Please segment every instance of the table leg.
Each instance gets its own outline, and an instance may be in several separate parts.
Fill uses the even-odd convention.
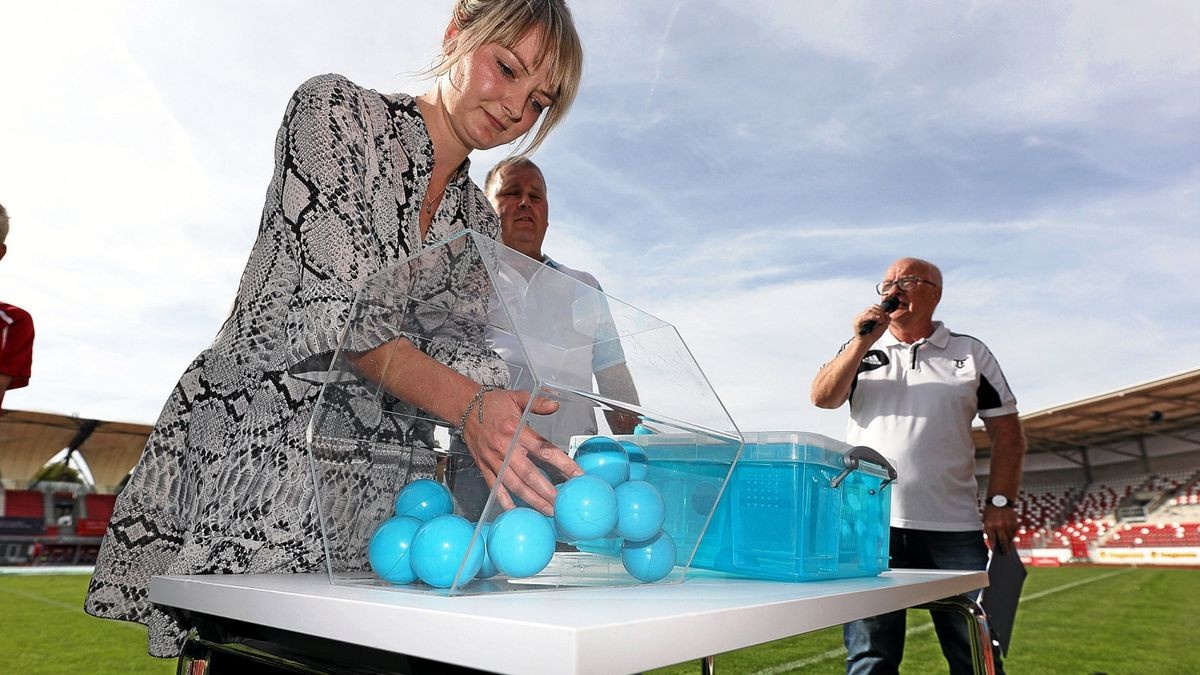
[[[190,631],[177,662],[177,675],[214,675],[218,673],[255,672],[263,674],[304,673],[315,675],[327,673],[327,669],[312,667],[300,661],[283,657],[245,644],[211,642],[200,637],[196,631]]]
[[[922,604],[918,608],[958,612],[967,623],[972,655],[974,674],[979,675],[995,675],[995,666],[993,657],[991,633],[985,612],[977,602],[963,595],[959,595]]]

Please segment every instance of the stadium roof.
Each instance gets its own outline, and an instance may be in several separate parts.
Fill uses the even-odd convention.
[[[1194,369],[1077,401],[1048,408],[1020,416],[1026,437],[1029,453],[1042,452],[1076,455],[1091,448],[1110,448],[1150,437],[1163,437],[1200,447],[1200,440],[1190,437],[1200,425],[1200,369]],[[990,442],[983,427],[972,430],[978,457],[990,457]]]
[[[95,420],[56,414],[5,409],[0,415],[0,476],[9,487],[29,482],[46,463],[63,449],[72,448],[84,458],[92,474],[98,491],[113,493],[138,460],[151,430],[150,425]]]

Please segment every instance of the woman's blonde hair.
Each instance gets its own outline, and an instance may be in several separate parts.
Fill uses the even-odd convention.
[[[577,93],[582,73],[583,61],[582,47],[571,16],[564,0],[456,0],[454,18],[459,29],[454,45],[429,72],[436,77],[447,73],[468,54],[484,44],[498,44],[511,49],[532,30],[540,28],[541,36],[537,61],[529,66],[533,70],[549,59],[550,87],[554,100],[542,117],[533,137],[521,154],[528,154],[537,148],[554,128],[564,119]]]

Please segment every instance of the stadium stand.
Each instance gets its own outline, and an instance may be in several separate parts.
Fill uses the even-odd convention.
[[[1020,525],[1018,548],[1070,550],[1070,558],[1085,559],[1101,547],[1196,547],[1200,519],[1200,368],[1020,416],[1028,444],[1022,492],[1015,501]],[[990,444],[982,426],[974,430],[981,505],[986,489]]]
[[[116,495],[106,494],[88,494],[83,496],[82,509],[79,510],[80,515],[75,524],[77,535],[102,537],[112,514],[116,499]]]
[[[1101,545],[1109,547],[1148,546],[1163,547],[1186,546],[1191,547],[1200,546],[1200,522],[1189,523],[1125,524],[1117,528],[1109,539]]]
[[[36,490],[4,490],[4,501],[3,516],[18,518],[36,518],[44,521],[45,509],[45,502],[43,492]]]
[[[1200,504],[1200,476],[1193,476],[1192,480],[1182,489],[1180,490],[1172,500],[1172,505],[1180,506],[1189,505],[1196,505]]]
[[[1064,485],[1031,485],[1018,497],[1017,508],[1021,527],[1019,543],[1027,547],[1077,549],[1081,544],[1085,546],[1200,546],[1200,518],[1179,518],[1175,507],[1187,501],[1190,495],[1200,491],[1197,481],[1199,471],[1177,470],[1156,474],[1142,474],[1082,486]],[[1123,501],[1135,496],[1152,508],[1139,507],[1135,516],[1121,517]]]
[[[116,495],[108,494],[89,494],[84,496],[84,509],[87,518],[108,521],[112,514],[116,499]]]
[[[151,429],[148,425],[104,421],[29,411],[4,410],[0,418],[0,564],[84,564],[94,560],[102,536],[111,517],[117,491],[139,457]],[[77,465],[86,466],[90,478],[54,472],[56,479],[47,481],[44,469],[52,462],[67,467],[72,456]]]
[[[1041,530],[1062,523],[1073,508],[1079,497],[1080,487],[1075,485],[1031,485],[1021,492],[1017,500],[1016,507],[1021,527],[1031,531]]]

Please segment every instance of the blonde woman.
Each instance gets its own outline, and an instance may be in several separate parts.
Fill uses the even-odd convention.
[[[583,62],[580,43],[564,0],[458,0],[445,32],[433,88],[419,96],[377,94],[334,74],[316,77],[303,84],[289,101],[276,142],[275,168],[259,230],[231,312],[212,345],[192,363],[172,393],[128,485],[120,495],[96,565],[85,608],[93,615],[148,624],[151,655],[177,655],[185,634],[182,625],[146,599],[150,577],[163,574],[303,572],[323,570],[324,557],[304,434],[320,388],[315,374],[327,367],[356,291],[367,277],[466,227],[498,239],[499,223],[482,191],[468,177],[469,153],[524,139],[532,150],[562,121],[577,91]],[[398,399],[452,423],[463,420],[462,437],[492,482],[529,395],[481,385],[504,385],[503,366],[483,348],[431,355],[397,338],[374,346],[358,355],[360,369],[370,375],[375,364],[391,359],[384,386]],[[502,503],[511,507],[512,494],[549,513],[555,490],[526,456],[532,452],[570,477],[581,471],[561,453],[527,431],[505,477]],[[411,446],[432,469],[432,428],[418,425],[407,431]],[[537,402],[535,412],[552,412],[556,403]]]

